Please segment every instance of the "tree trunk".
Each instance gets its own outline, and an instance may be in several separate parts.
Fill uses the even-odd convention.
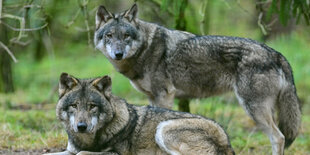
[[[185,31],[186,29],[186,25],[185,14],[185,10],[188,4],[188,0],[182,0],[180,8],[179,13],[176,19],[176,24],[175,28],[178,30],[180,30]]]
[[[186,23],[185,14],[185,10],[188,4],[188,0],[182,0],[178,16],[176,18],[176,24],[175,28],[178,30],[186,31]],[[190,112],[189,104],[189,100],[187,99],[180,99],[178,105],[178,107],[179,111],[188,112]]]
[[[43,30],[33,31],[30,34],[32,39],[33,37],[34,39],[35,40],[31,43],[35,45],[34,50],[33,56],[35,61],[38,62],[42,60],[45,55],[46,51],[45,52],[45,47],[43,43],[43,38],[45,35],[46,31],[45,29],[41,29]],[[35,25],[35,27],[39,27],[37,26],[42,25],[43,22],[41,22],[33,21],[31,18],[32,14],[31,16],[30,8],[25,8],[24,16],[25,18],[26,23],[26,27],[31,27],[31,25]],[[56,7],[55,2],[53,2],[53,6]],[[37,23],[35,24],[31,24],[31,22]],[[28,1],[26,4],[30,4]],[[53,16],[53,15],[54,14],[50,15]],[[50,19],[52,18],[47,18]]]
[[[35,61],[39,62],[40,61],[43,59],[46,53],[45,48],[43,41],[43,37],[47,36],[45,34],[45,30],[40,30],[37,32],[33,32],[33,36],[36,36],[34,37],[35,39],[35,43],[34,41],[35,46],[34,57]]]
[[[190,112],[190,109],[189,104],[190,100],[188,99],[179,99],[178,108],[179,111],[186,112]]]
[[[206,4],[205,5],[203,19],[201,22],[200,33],[203,35],[208,35],[210,31],[210,27],[211,15],[213,3],[213,0],[209,0],[205,1]]]
[[[267,33],[266,35],[262,34],[261,39],[265,42],[268,40],[273,39],[278,36],[283,34],[286,35],[291,34],[291,33],[296,27],[296,19],[292,17],[291,16],[289,20],[288,18],[286,25],[283,25],[280,20],[278,14],[275,14],[271,16],[269,21],[267,20],[266,15],[268,14],[268,10],[271,6],[270,7],[271,3],[261,3],[264,1],[260,0],[256,0],[256,10],[257,18],[261,12],[262,13],[263,13],[262,19],[262,23],[269,26],[267,26]],[[280,1],[279,0],[277,4],[278,6],[280,5]],[[255,25],[257,25],[257,21],[254,21]]]
[[[8,93],[14,91],[14,88],[12,74],[12,65],[11,63],[12,61],[8,53],[1,47],[0,48],[0,92]],[[0,40],[3,44],[8,45],[8,31],[6,27],[1,24],[0,25]]]

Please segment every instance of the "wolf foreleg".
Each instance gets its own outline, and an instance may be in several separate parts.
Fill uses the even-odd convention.
[[[81,151],[76,155],[118,155],[118,153],[110,152],[93,152],[85,151]]]
[[[174,101],[175,93],[175,91],[171,92],[166,91],[162,91],[159,93],[154,97],[149,97],[150,104],[153,106],[165,108],[170,109],[172,109]]]
[[[45,155],[74,155],[74,154],[68,151],[64,151],[64,152],[50,153],[42,154]]]

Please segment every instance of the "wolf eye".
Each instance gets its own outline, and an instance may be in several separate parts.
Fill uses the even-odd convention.
[[[125,39],[129,38],[131,36],[127,33],[125,33],[124,36]]]
[[[90,109],[95,109],[93,108],[98,107],[96,105],[92,104],[90,105]]]
[[[111,33],[107,33],[106,36],[106,37],[111,38],[112,38],[112,34]]]
[[[76,109],[77,107],[77,105],[75,104],[71,104],[73,105],[69,105],[73,108]]]
[[[101,34],[99,34],[98,38],[100,41],[103,37],[103,35]]]

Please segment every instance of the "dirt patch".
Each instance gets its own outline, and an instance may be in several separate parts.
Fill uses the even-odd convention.
[[[48,148],[50,149],[45,148],[44,149],[30,150],[0,150],[0,154],[3,155],[41,155],[45,153],[61,152],[66,150],[63,148]]]

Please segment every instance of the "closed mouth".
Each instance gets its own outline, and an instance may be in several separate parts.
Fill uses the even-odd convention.
[[[122,58],[117,58],[116,56],[115,60],[122,60]]]

